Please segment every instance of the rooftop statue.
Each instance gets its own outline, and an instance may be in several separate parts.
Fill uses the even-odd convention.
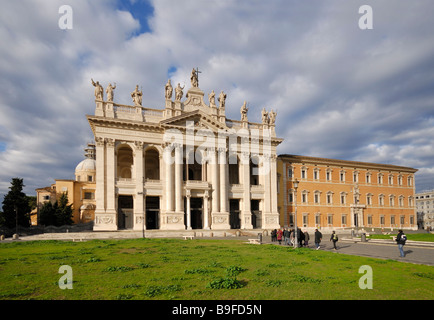
[[[212,91],[209,95],[209,99],[210,107],[216,107],[215,100],[215,93],[213,89]]]
[[[201,72],[197,69],[196,71],[194,68],[192,70],[190,80],[191,78],[191,83],[192,87],[198,87],[198,73]]]
[[[107,101],[112,102],[114,97],[114,89],[116,89],[116,84],[115,82],[113,87],[110,82],[106,89],[107,97]]]
[[[241,121],[248,121],[247,116],[248,108],[246,106],[246,102],[245,100],[240,110],[241,116]]]
[[[142,104],[142,93],[141,89],[139,92],[138,87],[138,86],[137,84],[135,89],[131,94],[131,96],[135,105],[137,106],[141,106]]]
[[[95,97],[95,99],[103,100],[103,88],[99,83],[99,81],[98,81],[95,83],[91,77],[91,79],[92,84],[95,88],[95,93],[94,91]]]
[[[275,125],[275,121],[277,113],[272,110],[269,113],[269,124],[271,125]]]
[[[177,87],[175,89],[175,101],[180,101],[182,99],[183,95],[183,89],[185,88],[185,84],[182,88],[180,85],[180,83],[178,83]]]
[[[220,93],[218,98],[219,104],[219,108],[225,108],[225,105],[226,95],[222,90],[221,93]]]
[[[170,79],[168,79],[168,81],[165,86],[165,95],[166,99],[170,100],[172,97],[173,91],[173,87],[172,87]]]
[[[268,124],[269,122],[268,112],[264,109],[266,108],[263,108],[261,113],[262,115],[262,124]]]

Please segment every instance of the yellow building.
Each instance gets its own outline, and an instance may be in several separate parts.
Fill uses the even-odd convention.
[[[341,228],[390,228],[417,229],[417,222],[415,208],[415,190],[414,175],[417,169],[400,166],[302,156],[285,154],[278,157],[278,166],[277,170],[279,185],[278,202],[281,226],[294,227],[294,220],[295,204],[297,208],[297,224],[299,228],[323,228],[331,230]],[[294,187],[295,179],[298,183],[297,191]]]
[[[50,201],[53,203],[59,198],[62,193],[67,193],[69,204],[73,204],[73,215],[72,219],[75,224],[80,223],[87,223],[94,220],[95,202],[95,191],[96,187],[95,178],[96,171],[95,152],[95,146],[92,144],[88,144],[88,148],[85,149],[86,153],[86,159],[82,161],[76,166],[75,173],[75,180],[56,179],[54,184],[49,187],[40,188],[36,189],[37,197],[37,205],[38,219],[39,217],[39,211],[45,202]],[[36,224],[36,221],[32,221],[32,224]]]

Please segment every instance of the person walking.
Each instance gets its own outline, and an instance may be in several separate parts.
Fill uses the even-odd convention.
[[[295,246],[294,245],[295,241],[294,243],[295,232],[294,229],[291,229],[290,234],[290,241],[291,245]]]
[[[334,250],[337,250],[336,244],[338,240],[338,236],[335,231],[333,231],[330,238],[330,241],[333,241]]]
[[[290,237],[290,232],[287,227],[286,229],[285,227],[284,231],[283,236],[284,234],[284,245],[289,245]]]
[[[307,247],[308,247],[308,243],[310,239],[310,237],[307,231],[307,229],[304,233],[304,246]]]
[[[271,236],[271,241],[274,242],[277,240],[277,231],[275,228],[273,231],[272,229]]]
[[[279,245],[281,245],[282,237],[283,233],[281,229],[280,228],[277,232],[277,240],[279,243]]]
[[[322,233],[316,229],[315,228],[314,240],[316,248],[316,250],[320,249],[320,245],[322,238]]]
[[[399,230],[396,238],[396,242],[397,242],[400,254],[400,257],[405,257],[405,254],[403,248],[406,242],[407,238],[405,234],[404,234],[402,230]]]

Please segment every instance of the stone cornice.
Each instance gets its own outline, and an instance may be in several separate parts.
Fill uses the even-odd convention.
[[[296,163],[324,165],[342,167],[357,168],[361,168],[373,170],[377,170],[394,171],[414,173],[418,171],[418,169],[408,167],[386,164],[382,164],[365,162],[325,158],[315,157],[296,155],[287,154],[283,154],[278,156],[281,160],[285,162]]]
[[[164,128],[161,127],[159,123],[147,122],[137,122],[139,121],[120,119],[103,117],[99,116],[86,115],[87,118],[93,133],[96,135],[95,127],[97,123],[101,125],[108,128],[117,128],[128,129],[133,130],[142,129],[142,130],[146,128],[147,131],[160,132],[164,132]]]

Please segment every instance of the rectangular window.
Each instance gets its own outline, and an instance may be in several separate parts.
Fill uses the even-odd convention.
[[[307,214],[303,214],[303,226],[306,227],[307,227],[308,223],[308,216]]]
[[[84,195],[84,199],[91,200],[92,200],[96,197],[94,197],[94,193],[92,192],[85,192]]]
[[[342,220],[342,225],[346,225],[347,223],[347,217],[344,213],[341,218],[342,219],[341,222]]]
[[[288,194],[288,202],[291,203],[293,202],[293,192],[290,190]]]

